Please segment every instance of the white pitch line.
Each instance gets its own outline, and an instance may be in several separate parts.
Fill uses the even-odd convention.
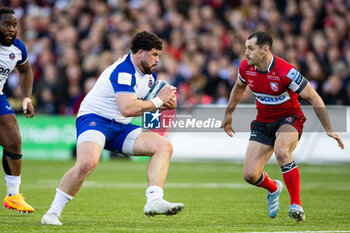
[[[205,188],[212,189],[222,188],[231,189],[247,189],[254,188],[254,186],[247,183],[181,183],[176,183],[166,182],[164,186],[167,188]],[[147,187],[147,183],[107,183],[92,181],[85,181],[83,186],[88,188],[90,187],[95,188],[143,188]],[[322,188],[322,190],[334,190],[345,191],[350,190],[350,183],[341,183],[335,184],[331,186],[325,186],[324,183],[313,183],[301,183],[301,190],[314,190]],[[58,180],[38,180],[37,183],[31,184],[23,184],[22,187],[29,188],[54,188],[58,186],[60,181]]]
[[[166,183],[164,186],[167,188],[219,188],[240,189],[244,189],[254,187],[250,185],[243,183]],[[85,181],[83,185],[84,187],[103,188],[146,188],[148,183],[101,183],[93,181]],[[58,186],[60,181],[58,180],[41,180],[34,184],[23,184],[20,186],[27,188],[53,188]]]
[[[251,187],[251,185],[242,183],[166,183],[164,186],[167,188],[236,188],[240,189],[249,188]],[[117,188],[142,188],[147,187],[147,183],[135,183],[115,184],[110,184],[112,183],[104,184],[98,183],[96,182],[88,181],[84,183],[84,186],[89,187],[96,187]]]

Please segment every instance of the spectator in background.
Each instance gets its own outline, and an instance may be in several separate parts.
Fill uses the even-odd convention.
[[[4,1],[6,5],[13,6],[19,17],[19,37],[24,39],[28,47],[28,51],[33,64],[35,98],[41,99],[37,84],[43,77],[43,66],[50,63],[58,65],[59,79],[64,81],[68,87],[68,78],[65,70],[67,63],[74,63],[80,66],[82,71],[80,89],[87,77],[98,76],[103,68],[98,66],[99,60],[108,51],[114,58],[119,57],[128,52],[128,42],[135,31],[145,29],[155,32],[164,40],[165,50],[163,54],[164,60],[158,69],[170,76],[170,83],[178,87],[189,85],[196,100],[201,99],[203,88],[198,91],[198,77],[204,77],[206,85],[203,92],[213,100],[208,103],[217,103],[216,91],[207,92],[207,87],[213,78],[207,70],[214,61],[227,60],[216,65],[221,74],[226,75],[228,65],[232,65],[236,70],[242,59],[245,39],[248,35],[257,30],[267,31],[273,36],[275,43],[273,50],[275,54],[282,57],[305,73],[311,73],[310,80],[320,93],[322,84],[333,74],[339,75],[346,91],[350,94],[349,69],[344,67],[350,66],[350,37],[349,25],[350,10],[346,2],[334,0],[316,1],[302,0],[298,1],[274,0],[251,1],[247,0],[237,1],[188,1],[183,5],[183,1],[135,0],[130,1],[124,0],[113,1],[101,0],[85,1],[81,0],[63,1],[42,0],[29,2],[23,1]],[[60,114],[71,113],[63,110],[69,103],[69,98],[58,101]],[[192,65],[198,66],[197,75],[193,75]],[[230,89],[234,84],[234,77],[229,80]],[[307,56],[313,54],[313,62],[308,61]],[[252,95],[247,95],[247,102],[253,101]],[[195,57],[204,57],[203,61],[195,60]],[[111,60],[106,58],[104,68]],[[8,89],[16,89],[14,85]],[[204,102],[195,100],[199,104]]]
[[[325,82],[322,87],[323,101],[324,99],[325,104],[334,105],[350,105],[349,95],[348,94],[342,83],[341,79],[338,75],[334,74],[329,77]]]
[[[37,82],[35,91],[34,95],[38,96],[37,109],[37,113],[48,114],[57,114],[59,113],[58,109],[59,101],[58,97],[62,95],[64,89],[61,86],[60,80],[59,80],[57,68],[54,64],[51,63],[44,66],[43,69],[42,79]]]

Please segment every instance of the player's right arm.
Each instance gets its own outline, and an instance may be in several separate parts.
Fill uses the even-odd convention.
[[[159,99],[157,101],[147,100],[141,100],[137,99],[136,94],[132,93],[117,93],[116,96],[116,101],[120,111],[121,112],[123,116],[127,117],[140,116],[146,111],[153,111],[157,110],[160,106],[164,104],[168,104],[173,101],[174,91],[175,93],[176,88],[172,86],[168,85],[161,89],[157,97],[155,97]],[[159,104],[159,106],[155,105]]]
[[[233,137],[233,133],[235,133],[235,132],[232,127],[232,114],[238,104],[242,99],[243,98],[247,88],[247,84],[242,82],[240,78],[237,78],[237,80],[230,94],[228,105],[225,111],[225,114],[223,122],[221,126],[227,134],[231,137]]]

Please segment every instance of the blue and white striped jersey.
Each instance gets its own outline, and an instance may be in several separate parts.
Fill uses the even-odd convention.
[[[150,74],[143,74],[136,66],[130,53],[118,59],[115,63],[110,66],[101,74],[93,88],[87,95],[82,102],[78,113],[78,117],[87,114],[93,113],[111,120],[113,119],[119,123],[128,124],[132,119],[132,117],[124,117],[119,110],[115,96],[119,93],[134,93],[138,99],[142,99],[146,96],[151,86],[156,80],[156,73]]]
[[[6,81],[9,75],[14,69],[16,65],[20,65],[25,63],[28,59],[27,52],[26,48],[23,42],[16,38],[11,46],[5,46],[1,44],[0,45],[0,95],[4,94],[3,93],[3,88]]]

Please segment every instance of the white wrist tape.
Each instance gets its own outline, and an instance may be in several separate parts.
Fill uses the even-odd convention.
[[[27,104],[32,101],[31,100],[29,97],[25,97],[22,102],[22,107],[23,111],[27,110]]]
[[[161,106],[163,105],[163,101],[158,97],[154,97],[156,98],[152,98],[151,100],[153,104],[154,104],[157,109]]]

